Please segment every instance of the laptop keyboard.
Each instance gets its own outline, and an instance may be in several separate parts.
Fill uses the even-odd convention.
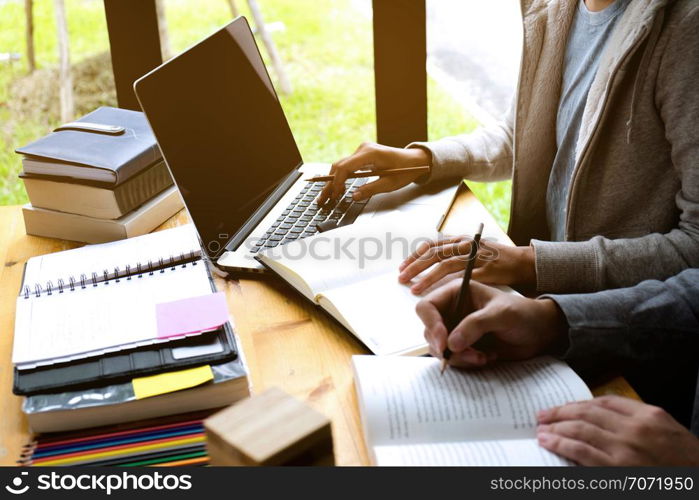
[[[348,179],[345,184],[346,190],[342,198],[336,201],[331,201],[320,207],[316,201],[317,197],[324,186],[325,182],[308,182],[297,196],[286,208],[278,219],[271,225],[263,236],[255,242],[251,252],[256,253],[265,248],[272,248],[302,238],[314,235],[318,232],[318,224],[326,221],[330,221],[342,226],[352,223],[357,217],[368,200],[357,202],[352,199],[352,195],[357,188],[367,182],[367,178]]]

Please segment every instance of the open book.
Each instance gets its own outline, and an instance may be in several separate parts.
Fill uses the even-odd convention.
[[[355,382],[366,443],[374,465],[402,465],[485,466],[570,465],[567,461],[538,446],[535,436],[537,411],[573,401],[591,399],[592,395],[581,379],[565,363],[549,357],[542,357],[522,362],[498,363],[486,369],[475,371],[464,371],[451,368],[440,375],[440,361],[434,358],[353,356]]]
[[[428,349],[423,335],[424,327],[414,309],[421,297],[413,295],[408,286],[398,282],[399,264],[423,242],[438,238],[435,219],[395,212],[390,214],[376,217],[369,222],[357,223],[320,234],[260,253],[257,258],[261,263],[281,277],[308,299],[321,307],[364,343],[373,353],[381,355],[392,354],[406,355],[425,354]],[[464,233],[477,230],[477,220],[471,227],[464,227]],[[484,238],[493,237],[485,228]]]

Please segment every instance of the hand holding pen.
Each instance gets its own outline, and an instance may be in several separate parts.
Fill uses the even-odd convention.
[[[474,236],[465,271],[458,294],[447,323],[448,332],[451,332],[458,324],[462,318],[462,314],[470,300],[470,283],[480,242],[484,228],[484,224],[480,222],[478,230]],[[448,346],[442,352],[441,374],[443,374],[447,366],[452,353]]]
[[[567,347],[568,324],[565,316],[552,299],[546,298],[531,299],[468,279],[470,272],[468,266],[463,280],[454,280],[430,293],[417,304],[416,311],[425,326],[425,336],[433,356],[442,358],[442,372],[449,365],[465,368],[478,368],[496,360],[517,360],[528,359],[537,355],[564,352]]]

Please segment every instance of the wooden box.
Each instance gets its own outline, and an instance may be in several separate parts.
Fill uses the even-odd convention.
[[[264,392],[241,401],[209,417],[204,423],[211,465],[228,466],[236,465],[251,466],[302,465],[334,465],[331,423],[326,417],[278,388],[272,388]]]

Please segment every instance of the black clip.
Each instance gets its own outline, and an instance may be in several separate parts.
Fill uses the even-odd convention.
[[[47,295],[52,295],[53,285],[52,281],[48,280],[47,283],[46,287]]]
[[[116,266],[114,268],[114,278],[117,283],[120,282],[120,277],[119,268],[120,267]]]
[[[164,265],[164,260],[161,256],[161,258],[159,258],[159,263],[160,273],[164,273],[165,272]]]
[[[139,261],[137,264],[137,272],[138,278],[142,278],[142,265]]]
[[[108,285],[109,283],[109,275],[108,270],[104,269],[103,272],[103,280],[105,285]]]
[[[35,284],[35,295],[36,297],[40,297],[41,295],[41,287],[39,283]]]
[[[93,272],[92,275],[92,283],[93,287],[97,287],[97,282],[98,276],[96,272]]]
[[[153,276],[153,265],[152,260],[149,259],[148,262],[148,267],[147,267],[149,275]]]
[[[80,281],[81,287],[82,289],[86,288],[86,282],[87,278],[85,274],[81,274],[80,277]]]
[[[25,286],[24,289],[24,298],[27,299],[28,299],[31,291],[29,287],[30,286]]]
[[[74,291],[75,287],[75,280],[73,276],[70,276],[69,281],[69,286],[71,291]]]
[[[65,284],[64,280],[59,278],[58,281],[58,285],[59,293],[63,293],[63,289]]]

